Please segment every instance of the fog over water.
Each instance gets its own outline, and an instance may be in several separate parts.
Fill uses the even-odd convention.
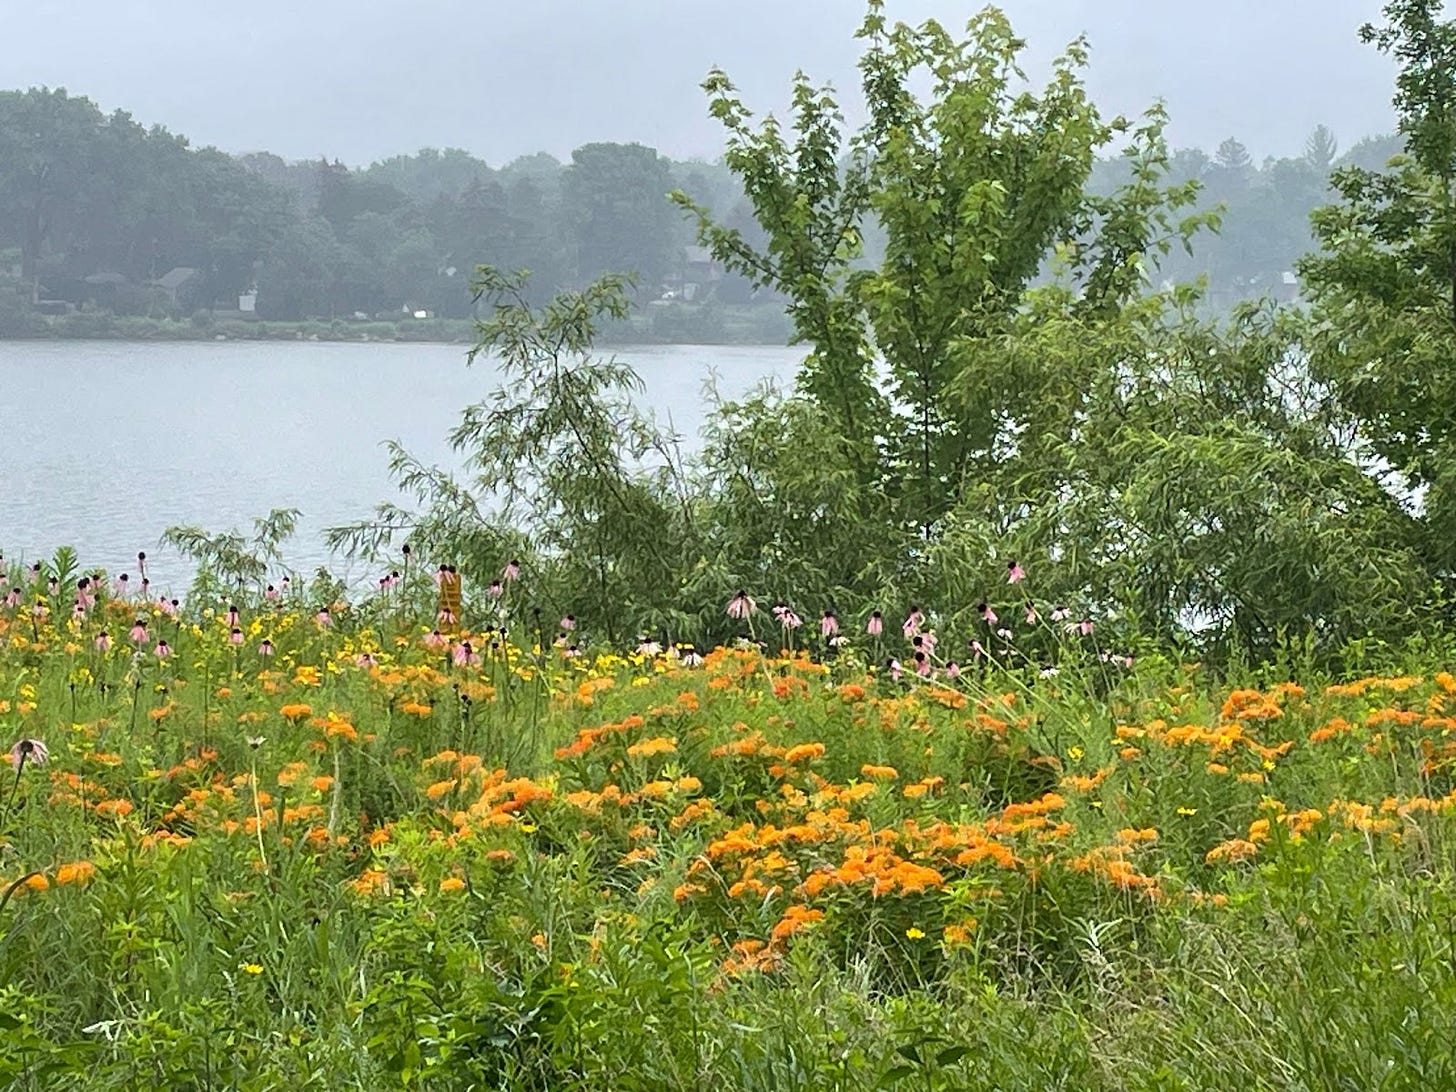
[[[855,30],[865,9],[854,0],[740,0],[735,4],[686,6],[659,0],[538,0],[530,5],[447,0],[360,4],[343,0],[256,0],[232,5],[165,0],[43,0],[6,6],[0,58],[3,86],[58,85],[230,152],[270,150],[287,158],[337,157],[355,166],[424,147],[464,147],[496,165],[542,149],[562,158],[589,141],[642,141],[675,158],[719,156],[723,144],[697,86],[711,65],[724,66],[756,107],[781,108],[795,68],[849,91],[857,85]],[[1316,124],[1329,124],[1345,143],[1392,127],[1390,62],[1356,40],[1359,24],[1379,18],[1378,0],[1225,0],[1219,3],[1151,3],[1146,0],[1006,0],[1003,6],[1031,46],[1027,67],[1033,79],[1045,74],[1047,60],[1079,32],[1090,35],[1093,53],[1088,83],[1095,100],[1108,111],[1139,112],[1157,97],[1168,102],[1172,143],[1210,148],[1232,135],[1255,155],[1296,154]],[[961,26],[980,4],[934,0],[888,0],[889,17]]]

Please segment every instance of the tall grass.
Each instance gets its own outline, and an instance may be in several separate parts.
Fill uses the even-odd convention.
[[[235,627],[223,605],[174,617],[153,605],[106,598],[77,614],[39,582],[0,614],[0,725],[50,750],[11,769],[0,805],[0,1084],[18,1089],[222,1087],[644,1089],[1200,1089],[1453,1088],[1453,837],[1456,680],[1434,658],[1409,675],[1230,685],[1189,666],[1150,661],[1118,670],[1068,649],[1057,675],[990,665],[955,678],[877,677],[853,642],[827,658],[720,648],[698,663],[675,652],[577,655],[508,642],[483,624],[436,647],[421,601],[394,589],[357,609],[246,602]],[[126,639],[138,615],[148,622],[145,644]]]

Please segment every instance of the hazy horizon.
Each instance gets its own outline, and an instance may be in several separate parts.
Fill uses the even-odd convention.
[[[12,12],[0,59],[6,87],[58,86],[205,144],[236,153],[270,151],[292,160],[326,157],[360,165],[427,147],[462,147],[495,166],[541,150],[565,160],[573,148],[592,141],[639,141],[677,159],[716,159],[723,142],[698,86],[711,65],[726,68],[756,112],[781,111],[795,69],[837,86],[854,122],[859,43],[852,37],[865,8],[855,0],[743,1],[728,18],[691,19],[661,0],[626,0],[610,10],[559,0],[493,11],[458,0],[379,5],[364,13],[340,0],[317,0],[305,8],[275,0],[213,8],[171,0],[42,2]],[[1091,38],[1088,90],[1107,113],[1139,113],[1159,97],[1168,104],[1172,143],[1211,149],[1230,135],[1243,141],[1255,159],[1296,153],[1318,123],[1333,129],[1343,145],[1392,129],[1392,64],[1356,39],[1360,23],[1380,18],[1377,0],[1290,0],[1278,5],[1231,0],[1204,17],[1180,5],[1157,9],[1134,0],[1010,0],[1002,5],[1029,46],[1025,65],[1033,82],[1041,82],[1049,60],[1080,32]],[[914,22],[931,17],[957,29],[983,5],[931,0],[889,0],[888,15]]]

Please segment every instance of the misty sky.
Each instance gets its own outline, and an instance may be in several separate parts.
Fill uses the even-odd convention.
[[[787,82],[797,67],[850,93],[856,87],[858,0],[735,0],[731,3],[670,3],[660,0],[33,0],[0,0],[0,86],[56,85],[230,152],[270,150],[289,158],[337,157],[354,166],[423,147],[464,147],[495,165],[541,149],[565,159],[573,147],[594,140],[642,141],[676,158],[716,158],[722,143],[698,86],[710,65],[724,66],[756,109],[781,109]],[[1360,136],[1391,130],[1392,65],[1355,36],[1360,23],[1379,18],[1380,0],[1006,0],[1003,6],[1030,47],[1026,66],[1034,79],[1044,73],[1046,59],[1080,31],[1089,33],[1094,51],[1087,84],[1105,112],[1136,112],[1160,96],[1171,109],[1173,143],[1211,148],[1228,135],[1239,136],[1256,156],[1297,153],[1315,124],[1329,124],[1346,147]],[[982,4],[934,0],[887,0],[890,16],[915,21],[931,16],[958,28]]]

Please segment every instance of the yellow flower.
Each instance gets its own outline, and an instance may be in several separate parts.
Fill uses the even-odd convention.
[[[921,929],[912,926],[906,930],[906,937],[912,940],[918,940],[924,938],[926,934]]]
[[[262,973],[263,969],[260,965],[253,963],[244,963],[239,965],[239,969],[245,973],[252,975],[258,975]]]
[[[1197,814],[1197,810],[1198,809],[1186,806],[1181,806],[1176,809],[1176,814],[1180,816],[1191,816]]]

